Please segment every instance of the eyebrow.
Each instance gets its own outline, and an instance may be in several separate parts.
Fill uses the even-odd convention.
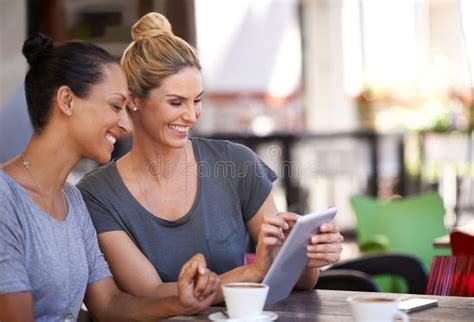
[[[170,97],[177,98],[185,100],[188,98],[179,95],[177,94],[167,94],[169,95],[165,95],[165,97]],[[202,91],[195,97],[199,97],[203,95],[204,91]]]
[[[127,98],[128,97],[123,94],[118,92],[114,92],[112,93],[111,93],[107,96],[118,95],[122,97],[122,98],[126,100]]]

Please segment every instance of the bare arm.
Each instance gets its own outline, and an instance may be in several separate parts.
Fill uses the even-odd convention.
[[[89,311],[97,321],[128,321],[155,320],[169,316],[188,313],[185,307],[181,306],[176,296],[158,300],[138,298],[120,291],[112,278],[107,278],[93,284],[87,289],[85,301]]]
[[[113,231],[109,232],[98,234],[99,244],[108,262],[115,280],[120,289],[132,295],[158,299],[178,294],[177,283],[163,283],[156,269],[125,232],[121,231]]]
[[[95,283],[88,288],[86,293],[85,302],[92,315],[99,321],[132,321],[155,320],[181,314],[192,314],[205,309],[211,304],[214,298],[216,289],[219,281],[215,274],[207,274],[207,283],[206,290],[208,295],[199,299],[195,295],[194,281],[197,275],[205,273],[201,271],[202,265],[205,261],[203,255],[196,255],[184,265],[181,271],[178,282],[178,296],[172,296],[162,299],[150,299],[137,297],[124,293],[120,291],[112,278],[107,278]]]
[[[178,293],[177,283],[163,283],[158,273],[152,264],[138,248],[126,233],[121,231],[114,231],[110,232],[102,233],[98,236],[100,246],[109,264],[114,277],[121,290],[134,295],[157,299],[179,294]],[[219,276],[221,283],[238,282],[244,281],[251,282],[261,282],[271,261],[271,257],[266,260],[267,264],[263,264],[262,258],[266,256],[263,251],[259,251],[259,260],[252,265],[242,266],[238,267]],[[255,215],[248,223],[251,227],[260,227],[264,213],[276,213],[276,208],[273,201],[273,197],[269,196]],[[214,303],[218,303],[223,301],[223,295],[219,288]],[[201,290],[199,282],[196,289],[198,297]],[[250,230],[258,235],[259,228]]]
[[[17,293],[12,293],[8,294],[0,295],[0,321],[17,322],[34,322],[33,309],[33,301],[31,292],[19,292]]]

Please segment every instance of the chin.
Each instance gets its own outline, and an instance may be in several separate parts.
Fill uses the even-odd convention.
[[[103,151],[100,153],[96,153],[90,154],[87,158],[91,159],[101,164],[105,164],[109,162],[111,159],[111,154],[108,150],[107,152]]]
[[[174,145],[184,146],[188,141],[189,139],[189,134],[186,136],[181,138],[173,137],[170,138],[169,141],[171,143]]]
[[[178,149],[183,148],[185,147],[187,142],[188,142],[188,139],[186,139],[184,140],[168,142],[170,143],[168,144],[170,147]]]
[[[103,157],[99,159],[95,160],[101,164],[105,164],[109,162],[110,162],[111,159],[111,155],[106,156],[108,157]]]

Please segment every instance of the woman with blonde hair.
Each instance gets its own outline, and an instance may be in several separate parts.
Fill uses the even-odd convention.
[[[123,290],[132,294],[154,297],[166,294],[177,294],[176,282],[180,265],[193,253],[200,252],[204,255],[211,269],[219,274],[222,283],[244,281],[261,282],[275,254],[297,217],[291,213],[278,213],[271,193],[276,174],[253,152],[244,146],[227,141],[189,137],[189,132],[202,113],[201,101],[204,93],[201,76],[201,66],[195,50],[186,42],[173,34],[168,20],[159,13],[148,13],[133,26],[132,33],[133,41],[124,53],[121,62],[126,75],[131,96],[128,106],[133,126],[133,145],[129,154],[86,175],[78,185],[88,206],[98,234],[99,241],[119,285]],[[320,234],[314,235],[308,248],[308,263],[297,284],[299,288],[313,289],[319,275],[319,267],[336,262],[340,257],[342,237],[336,224],[330,223],[323,226]],[[244,265],[245,244],[247,232],[257,244],[256,261],[249,265]],[[219,294],[216,301],[223,299]]]
[[[71,322],[77,320],[81,304],[84,300],[90,312],[99,321],[129,321],[156,320],[173,315],[194,313],[205,309],[212,303],[218,283],[218,277],[208,270],[203,255],[196,255],[186,262],[180,272],[177,295],[160,300],[140,298],[121,292],[117,287],[98,244],[96,233],[78,188],[66,183],[67,176],[81,158],[87,157],[102,163],[108,162],[116,139],[131,129],[125,110],[128,93],[124,73],[115,58],[99,47],[83,42],[69,42],[56,47],[49,37],[37,33],[24,42],[23,53],[30,66],[25,78],[25,91],[30,119],[35,132],[24,151],[0,168],[0,321],[64,321]]]

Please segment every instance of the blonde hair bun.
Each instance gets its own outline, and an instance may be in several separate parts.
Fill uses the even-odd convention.
[[[132,38],[134,41],[153,38],[164,34],[168,34],[172,35],[172,29],[170,24],[167,18],[159,13],[155,12],[152,12],[147,14],[137,21],[132,28]]]

